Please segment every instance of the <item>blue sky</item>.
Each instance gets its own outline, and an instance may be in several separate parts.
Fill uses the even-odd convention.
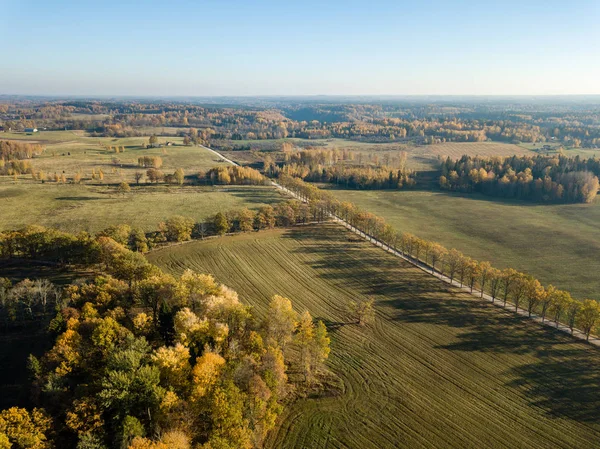
[[[80,0],[76,1],[0,0],[0,40],[3,44],[0,59],[0,94],[147,95],[377,95],[600,94],[600,1],[509,0],[503,1],[311,1],[182,1]]]

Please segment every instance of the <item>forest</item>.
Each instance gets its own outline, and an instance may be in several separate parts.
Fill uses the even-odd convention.
[[[4,42],[0,78],[0,449],[600,449],[600,0],[572,2],[410,1],[96,1],[0,0],[0,42]]]
[[[541,156],[530,157],[486,158],[465,156],[455,161],[448,159],[442,163],[439,184],[442,189],[464,192],[480,192],[488,195],[548,202],[591,203],[597,195],[599,184],[600,165],[598,159],[569,158],[561,155],[553,157]]]
[[[301,314],[294,310],[289,299],[275,295],[266,314],[262,319],[241,303],[236,292],[216,282],[212,276],[188,270],[178,278],[164,273],[142,256],[102,233],[94,238],[47,232],[57,240],[70,240],[73,257],[78,263],[96,267],[101,272],[95,278],[60,287],[44,279],[22,281],[16,284],[5,278],[0,278],[0,313],[5,328],[41,319],[48,314],[55,314],[48,327],[54,346],[39,359],[30,355],[28,365],[33,382],[32,398],[37,407],[31,410],[15,407],[0,412],[0,447],[29,448],[74,447],[81,448],[189,448],[193,444],[205,449],[260,447],[268,431],[273,427],[285,401],[305,390],[317,391],[330,349],[327,331],[322,321],[315,321],[306,310]],[[40,249],[38,236],[30,232],[20,236],[21,255],[34,258],[44,257],[64,262],[65,246],[53,244]],[[301,380],[292,382],[287,377],[288,370],[301,373]]]
[[[287,143],[281,144],[282,162],[277,164],[269,155],[263,157],[264,172],[268,175],[274,177],[283,174],[301,178],[305,181],[331,183],[345,188],[368,189],[400,189],[406,187],[412,187],[416,184],[414,171],[407,168],[407,153],[402,151],[395,155],[387,153],[381,158],[377,155],[370,154],[368,159],[363,157],[362,153],[356,153],[346,150],[331,150],[315,148],[298,149]]]
[[[447,142],[479,142],[488,140],[506,142],[558,142],[566,146],[594,148],[600,145],[600,125],[593,105],[559,105],[552,107],[544,105],[532,110],[531,105],[516,102],[509,105],[492,103],[485,106],[458,101],[448,104],[417,102],[403,102],[343,104],[327,103],[318,104],[293,102],[284,103],[256,101],[235,107],[230,105],[165,102],[139,102],[84,100],[75,101],[63,100],[47,101],[21,100],[0,105],[0,125],[6,130],[21,131],[26,128],[36,126],[51,129],[74,129],[88,131],[92,136],[123,137],[150,135],[154,132],[142,130],[164,127],[179,128],[178,134],[185,137],[188,142],[209,144],[223,139],[236,140],[260,140],[292,137],[307,139],[340,138],[377,142],[411,141],[426,145]]]

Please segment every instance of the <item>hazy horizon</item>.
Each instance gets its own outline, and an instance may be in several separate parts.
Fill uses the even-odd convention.
[[[507,2],[495,4],[467,1],[451,3],[436,1],[418,3],[382,1],[369,3],[332,1],[325,4],[309,1],[298,4],[274,2],[193,2],[177,0],[166,4],[152,0],[142,5],[111,0],[92,6],[70,0],[49,3],[39,0],[1,3],[0,39],[16,43],[4,49],[5,70],[0,73],[0,95],[72,96],[188,97],[399,96],[537,96],[600,95],[600,60],[591,57],[600,43],[600,4],[588,0],[572,4],[556,1]]]

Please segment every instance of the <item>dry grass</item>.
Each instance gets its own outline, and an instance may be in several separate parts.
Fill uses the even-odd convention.
[[[518,145],[495,142],[481,142],[477,143],[473,142],[450,142],[440,144],[415,147],[411,152],[413,154],[434,157],[440,156],[445,157],[449,156],[452,159],[458,159],[464,155],[489,157],[494,156],[533,155],[532,152]]]
[[[272,187],[260,186],[220,186],[210,187],[188,186],[132,186],[132,192],[125,196],[117,194],[114,186],[99,186],[42,184],[23,182],[16,184],[6,182],[0,184],[0,201],[2,205],[2,212],[0,216],[0,230],[20,228],[30,224],[37,224],[76,233],[83,230],[94,233],[109,226],[123,223],[149,231],[156,230],[159,222],[175,215],[181,215],[200,220],[216,213],[246,207],[255,209],[265,204],[274,204],[282,198]]]

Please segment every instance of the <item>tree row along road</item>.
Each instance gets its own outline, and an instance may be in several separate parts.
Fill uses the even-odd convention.
[[[351,224],[334,214],[328,214],[333,220],[371,243],[392,254],[446,283],[451,285],[481,300],[487,301],[491,303],[495,306],[503,309],[514,308],[514,304],[507,302],[505,308],[496,297],[497,302],[489,295],[473,288],[472,292],[469,287],[459,283],[457,280],[453,280],[423,263],[401,253],[351,225]],[[572,330],[567,326],[559,323],[557,327],[556,322],[549,320],[542,321],[541,317],[533,315],[529,318],[541,324],[542,324],[570,334]],[[308,202],[305,198],[280,185],[276,181],[270,180],[271,184],[281,191],[292,197],[304,202]],[[239,166],[237,163],[225,157],[216,151],[207,147],[203,146],[201,147],[211,152],[224,161],[232,165]],[[586,341],[586,333],[574,328],[573,337]],[[600,338],[591,335],[588,342],[596,347],[600,347]],[[528,313],[526,309],[519,309],[515,313],[528,318]]]

